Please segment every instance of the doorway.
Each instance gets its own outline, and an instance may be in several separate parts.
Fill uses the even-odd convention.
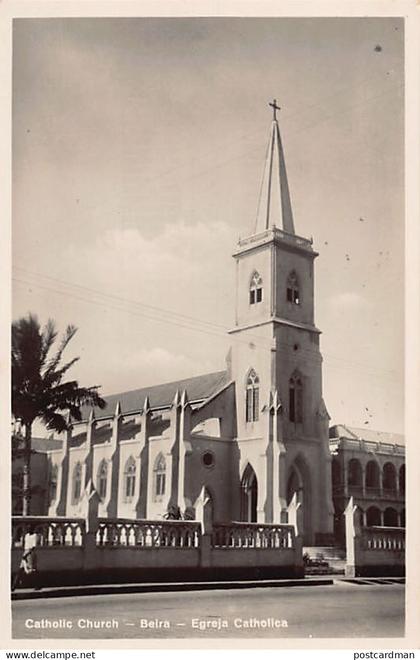
[[[244,471],[241,482],[241,520],[245,522],[257,522],[257,509],[258,487],[256,475],[251,465],[248,463]]]

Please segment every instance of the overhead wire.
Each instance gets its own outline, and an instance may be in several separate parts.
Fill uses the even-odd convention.
[[[191,330],[193,330],[221,337],[221,332],[216,332],[210,328],[216,328],[223,331],[223,338],[228,328],[222,325],[196,318],[190,316],[167,310],[112,294],[106,294],[98,290],[62,280],[38,273],[34,273],[26,269],[17,266],[17,268],[27,273],[31,276],[36,276],[49,279],[68,286],[75,287],[84,291],[110,299],[117,303],[117,305],[112,305],[109,301],[105,303],[97,300],[93,300],[92,297],[85,298],[72,292],[65,292],[28,280],[13,278],[16,282],[29,285],[34,285],[59,294],[60,295],[69,295],[84,302],[92,303],[101,306],[107,306],[110,308],[135,314],[151,320],[169,323]],[[402,83],[380,92],[381,93],[364,99],[360,102],[347,107],[346,110],[328,115],[312,124],[302,127],[296,131],[292,131],[292,135],[296,135],[299,133],[314,127],[331,119],[338,114],[342,114],[352,111],[354,108],[381,97],[403,86]],[[156,313],[164,314],[164,318],[141,313],[138,309],[135,311],[118,306],[118,302],[144,307]],[[213,169],[217,169],[234,160],[241,158],[251,152],[255,152],[256,147],[251,150],[242,153],[235,157],[222,162],[214,167],[198,173],[190,178],[195,178],[207,173]],[[322,354],[329,359],[347,362],[352,365],[353,368],[358,365],[354,361],[336,357],[326,353]],[[261,336],[248,335],[249,338],[257,341],[261,341]],[[326,98],[332,98],[347,90],[344,88],[340,92],[333,94]],[[268,347],[262,345],[258,347],[269,351],[273,350],[272,346]],[[191,321],[192,323],[204,326],[209,328],[200,328],[191,325]],[[308,107],[303,111],[295,113],[294,117],[307,111]],[[396,373],[391,370],[380,370],[384,373]],[[260,202],[262,187],[261,182],[258,205]],[[313,107],[321,106],[321,104],[312,104]],[[359,364],[364,370],[366,365]],[[308,354],[313,355],[313,351],[308,351]],[[243,342],[249,344],[249,339]],[[150,183],[152,179],[145,182]],[[160,176],[166,175],[163,172]],[[262,134],[259,130],[258,135]],[[361,81],[358,86],[362,85]]]
[[[31,286],[35,285],[43,289],[62,295],[67,295],[80,301],[94,304],[98,306],[127,312],[151,320],[169,324],[186,329],[226,339],[226,333],[234,329],[227,326],[185,315],[176,313],[129,298],[105,293],[95,289],[38,273],[32,273],[32,275],[50,280],[69,287],[74,287],[94,296],[85,297],[80,293],[72,291],[65,291],[36,282],[32,279],[24,279],[17,277],[12,277],[14,281]],[[234,341],[248,345],[252,343],[255,348],[271,352],[277,348],[290,349],[290,345],[285,342],[276,342],[274,347],[272,338],[264,338],[260,335],[247,333],[247,340],[235,337]],[[349,364],[353,370],[361,370],[375,377],[375,372],[379,372],[386,377],[391,377],[396,371],[390,370],[373,368],[366,364],[332,355],[327,352],[321,354],[330,360],[342,362]],[[300,346],[298,351],[316,359],[318,353]],[[164,314],[163,317],[140,311],[142,307],[149,309],[153,312]],[[31,274],[31,271],[16,266],[16,268]],[[135,309],[124,307],[128,304],[135,307]],[[208,327],[199,327],[193,324],[203,325]],[[95,296],[103,299],[95,299]]]

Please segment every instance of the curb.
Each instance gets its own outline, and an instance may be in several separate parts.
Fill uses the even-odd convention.
[[[221,589],[237,589],[277,587],[290,587],[325,586],[334,584],[334,578],[304,578],[300,579],[267,580],[251,581],[222,581],[178,583],[152,583],[88,585],[56,587],[49,587],[37,590],[33,589],[21,590],[12,593],[11,597],[12,601],[78,596],[101,595],[160,592],[191,591]]]

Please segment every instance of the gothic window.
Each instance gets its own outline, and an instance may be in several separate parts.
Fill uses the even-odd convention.
[[[108,466],[105,459],[101,461],[98,469],[97,478],[97,491],[99,496],[101,500],[104,500],[106,496],[107,486],[107,480]]]
[[[58,470],[58,465],[54,465],[50,467],[49,488],[49,502],[50,504],[56,500],[57,496],[57,492]]]
[[[155,495],[156,497],[160,497],[165,494],[166,482],[166,462],[164,456],[160,453],[156,460],[154,469]]]
[[[295,271],[292,271],[289,276],[287,282],[287,301],[297,305],[301,304],[300,303],[299,284],[297,275]]]
[[[249,293],[249,300],[251,305],[258,303],[262,301],[263,288],[262,287],[262,279],[260,275],[255,271],[251,279]]]
[[[131,455],[126,463],[124,473],[124,491],[125,499],[129,501],[133,498],[135,491],[136,469],[136,465],[133,457]]]
[[[297,372],[289,379],[289,421],[296,423],[302,423],[303,419],[303,388],[302,377]]]
[[[75,466],[73,471],[72,488],[72,501],[74,504],[78,503],[81,497],[82,483],[82,466],[79,461]]]
[[[255,371],[251,369],[248,375],[246,386],[246,421],[249,422],[257,421],[259,418],[259,379]]]

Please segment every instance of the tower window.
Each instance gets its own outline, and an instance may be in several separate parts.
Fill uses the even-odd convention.
[[[246,421],[249,422],[257,421],[259,418],[259,379],[255,371],[252,368],[248,375],[246,389]]]
[[[299,283],[295,270],[289,276],[287,282],[287,301],[292,303],[298,305],[300,304]]]
[[[256,272],[254,272],[250,282],[249,299],[251,305],[258,303],[262,301],[263,288],[262,287],[262,279],[260,275]]]
[[[302,423],[303,419],[303,388],[302,379],[299,374],[294,374],[289,381],[289,421],[296,423]]]

